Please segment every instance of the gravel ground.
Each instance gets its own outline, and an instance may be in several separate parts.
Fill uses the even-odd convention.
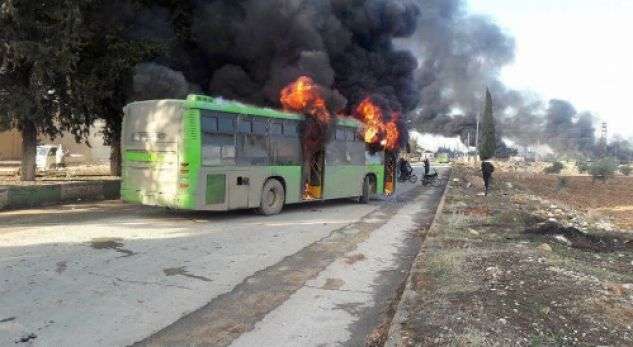
[[[401,303],[401,315],[407,319],[400,323],[401,339],[397,344],[406,346],[431,345],[572,345],[608,345],[621,346],[633,344],[633,236],[616,229],[609,231],[595,223],[581,211],[574,211],[575,217],[565,207],[553,206],[551,201],[506,180],[497,179],[492,195],[481,197],[481,184],[474,169],[457,165],[446,200],[445,207],[437,222],[429,232],[412,270],[410,287],[412,292]],[[574,223],[588,221],[582,230],[574,227]]]

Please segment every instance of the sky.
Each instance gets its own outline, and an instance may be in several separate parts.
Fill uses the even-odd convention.
[[[504,68],[501,78],[510,88],[533,91],[547,99],[558,98],[571,101],[579,111],[591,111],[608,124],[610,136],[617,134],[633,138],[633,47],[633,0],[467,0],[469,13],[489,16],[506,32],[515,38],[517,49],[515,63]]]

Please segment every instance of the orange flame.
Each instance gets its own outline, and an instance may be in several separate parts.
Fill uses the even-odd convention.
[[[280,100],[284,110],[292,112],[297,112],[315,117],[319,123],[324,124],[329,123],[333,116],[329,111],[325,99],[322,95],[320,87],[309,77],[305,76],[301,76],[294,82],[285,87],[281,92]],[[390,121],[385,123],[382,110],[370,97],[366,98],[356,107],[354,115],[363,123],[363,138],[366,143],[372,145],[379,145],[388,150],[393,150],[397,149],[399,145],[400,135],[399,130],[397,125],[399,114],[393,113]],[[338,113],[336,116],[345,116]]]
[[[397,121],[399,116],[396,112],[392,114],[392,118],[389,122],[385,123],[382,109],[371,100],[371,98],[366,98],[360,103],[356,109],[357,118],[361,120],[364,125],[364,132],[363,136],[366,143],[371,144],[377,144],[389,150],[394,150],[398,148],[400,135],[397,125]]]
[[[319,88],[310,77],[302,76],[300,78],[286,87],[281,92],[281,103],[285,111],[298,112],[311,115],[317,118],[318,121],[322,123],[326,123],[330,121],[331,116],[327,108],[326,101],[322,96]]]
[[[384,147],[390,150],[394,150],[398,148],[400,140],[400,135],[397,123],[399,116],[397,113],[393,113],[390,121],[386,124],[385,129],[385,138],[386,142]]]

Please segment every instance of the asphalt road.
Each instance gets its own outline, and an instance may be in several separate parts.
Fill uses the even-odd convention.
[[[310,346],[363,344],[368,335],[379,338],[390,318],[390,308],[397,299],[421,240],[420,233],[431,221],[443,189],[421,187],[419,183],[399,185],[397,196],[363,205],[346,200],[286,207],[282,214],[270,217],[257,216],[250,211],[223,213],[193,213],[126,205],[116,202],[74,205],[0,213],[0,345],[76,346],[177,345],[242,346]]]

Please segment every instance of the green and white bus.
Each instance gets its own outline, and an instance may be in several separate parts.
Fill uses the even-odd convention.
[[[159,100],[135,102],[125,106],[122,133],[122,176],[121,195],[124,202],[178,209],[218,211],[254,208],[267,215],[279,213],[284,205],[316,200],[357,198],[366,203],[372,195],[390,194],[394,189],[394,166],[385,166],[384,153],[369,154],[359,134],[359,123],[352,119],[337,119],[334,136],[312,163],[304,163],[300,131],[305,116],[265,108],[261,108],[223,99],[196,95],[191,95],[185,100]]]

